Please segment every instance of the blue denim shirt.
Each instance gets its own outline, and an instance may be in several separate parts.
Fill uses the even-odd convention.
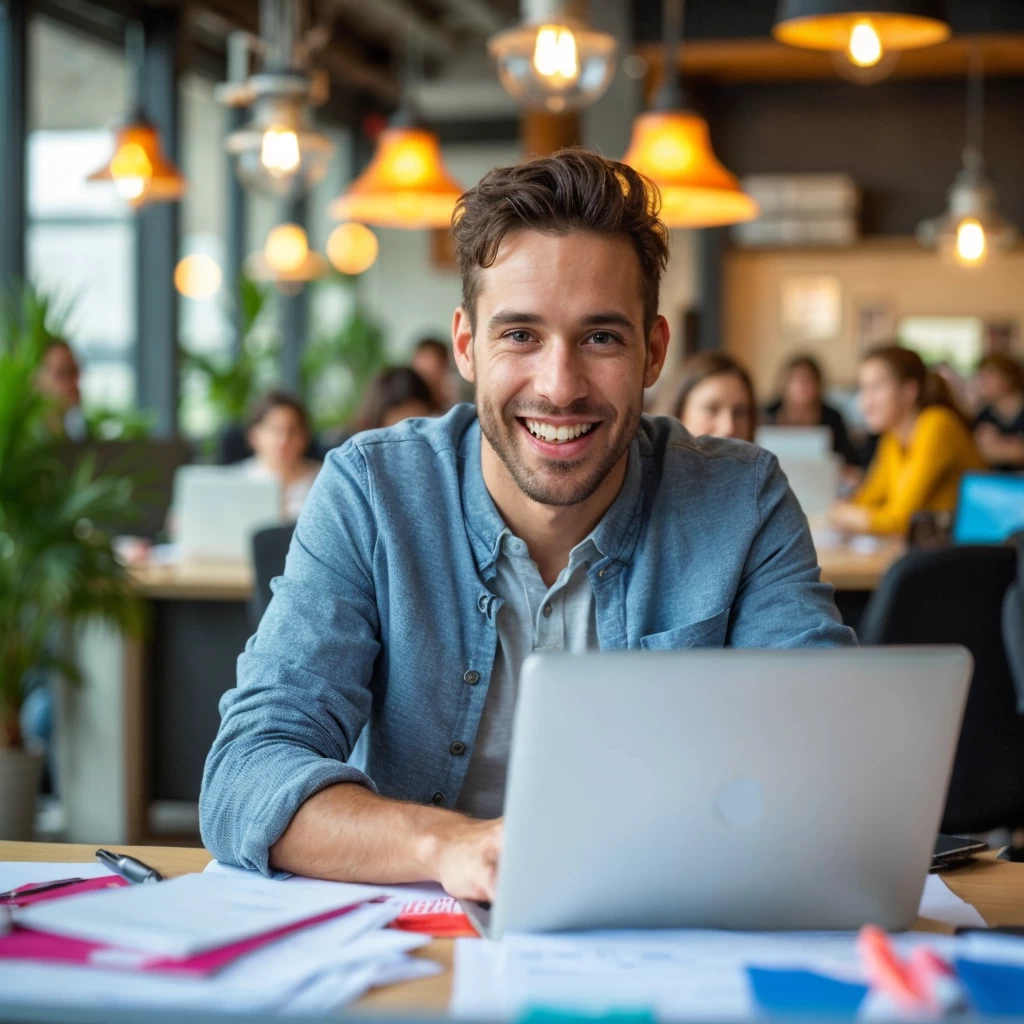
[[[285,569],[257,633],[239,659],[237,686],[221,698],[222,725],[206,764],[200,803],[202,835],[207,848],[222,861],[269,873],[268,853],[304,800],[335,782],[358,782],[386,796],[454,808],[471,757],[495,655],[498,600],[490,590],[504,524],[486,488],[481,471],[481,436],[474,408],[463,404],[438,420],[411,420],[389,429],[359,434],[329,455],[299,519]],[[796,647],[854,644],[856,638],[839,620],[829,585],[822,583],[805,518],[772,454],[741,442],[692,437],[675,419],[645,417],[629,451],[627,483],[600,523],[602,557],[590,566],[600,648],[676,649],[701,646]]]

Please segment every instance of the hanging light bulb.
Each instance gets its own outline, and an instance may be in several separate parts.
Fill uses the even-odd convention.
[[[141,106],[137,106],[115,132],[114,152],[109,162],[87,176],[89,182],[112,182],[119,196],[136,209],[152,203],[180,200],[187,190],[187,181],[173,162],[165,156],[158,129],[147,119]],[[141,26],[134,22],[129,24],[126,36],[126,59],[133,91],[140,96],[139,80],[144,59],[144,41]]]
[[[444,165],[437,135],[422,126],[404,123],[409,118],[401,113],[380,136],[374,156],[368,167],[328,209],[329,215],[338,219],[351,220],[382,227],[413,229],[449,226],[456,202],[465,190],[449,173]]]
[[[947,211],[940,216],[922,221],[917,227],[917,236],[922,245],[936,248],[946,262],[969,269],[981,267],[997,252],[1013,246],[1018,234],[1016,226],[1006,219],[999,210],[997,192],[985,173],[982,146],[984,102],[983,95],[984,77],[980,54],[975,48],[971,55],[971,68],[968,78],[968,141],[963,153],[963,166],[949,190]]]
[[[883,57],[883,47],[879,36],[870,19],[864,18],[856,21],[851,30],[848,43],[845,52],[850,62],[859,67],[865,68],[876,66]]]
[[[523,24],[496,34],[489,40],[488,49],[497,62],[499,78],[506,91],[524,106],[559,113],[579,109],[592,103],[604,93],[614,76],[617,43],[613,36],[593,30],[582,22],[563,13],[564,0],[523,0]]]
[[[140,113],[136,112],[131,119],[117,130],[115,138],[115,151],[109,162],[86,177],[90,182],[111,181],[118,194],[136,210],[151,203],[179,200],[187,191],[187,181],[178,169],[163,153],[159,133]]]
[[[308,282],[324,276],[329,272],[327,262],[321,255],[310,249],[306,232],[299,224],[285,223],[276,226],[269,232],[263,249],[250,255],[246,262],[247,272],[256,280],[271,281],[284,293],[293,294]]]
[[[331,233],[327,240],[326,249],[327,258],[338,271],[347,275],[354,276],[365,272],[376,260],[379,248],[378,240],[372,231],[364,225],[356,222],[347,222],[338,225]]]
[[[969,217],[962,220],[957,227],[954,250],[957,261],[963,266],[972,266],[983,262],[987,254],[987,244],[984,228],[976,218]]]
[[[195,300],[203,300],[211,298],[220,290],[224,277],[219,264],[211,257],[201,252],[184,256],[178,263],[174,272],[175,287],[182,296]]]
[[[327,92],[323,75],[312,76],[293,66],[297,15],[294,0],[263,0],[260,27],[264,58],[261,73],[247,76],[250,38],[240,32],[229,37],[228,60],[231,80],[219,86],[215,94],[226,106],[251,107],[254,112],[249,123],[228,135],[225,141],[226,150],[236,158],[236,173],[246,188],[281,197],[309,190],[326,175],[333,147],[329,139],[313,129],[309,106],[324,100]]]
[[[880,80],[895,65],[898,52],[935,45],[949,38],[951,31],[943,0],[780,0],[771,34],[780,42],[799,48],[832,51],[837,69],[847,77],[865,84]],[[873,75],[856,74],[858,69],[876,69]]]
[[[658,185],[662,201],[660,217],[668,227],[706,227],[727,225],[755,219],[760,213],[757,203],[743,191],[737,179],[717,159],[711,146],[707,121],[688,107],[676,69],[682,30],[683,0],[666,0],[664,9],[665,27],[664,81],[655,98],[653,109],[634,119],[632,137],[623,161]]]

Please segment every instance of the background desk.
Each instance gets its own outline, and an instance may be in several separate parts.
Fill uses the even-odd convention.
[[[1024,865],[996,861],[991,854],[987,854],[974,865],[944,874],[944,880],[957,895],[973,904],[988,922],[994,925],[1024,922]],[[446,1010],[450,996],[453,940],[433,940],[420,954],[445,965],[448,969],[439,976],[401,984],[372,992],[357,1003],[356,1008],[434,1016]],[[0,841],[0,860],[13,861],[91,862],[94,857],[95,847],[79,845],[15,843]],[[167,877],[203,869],[211,858],[205,850],[140,847],[124,850],[160,870]],[[919,930],[949,931],[948,927],[921,919],[915,927]]]
[[[169,565],[145,565],[130,570],[137,591],[147,602],[149,626],[141,644],[103,627],[90,627],[76,640],[86,682],[79,691],[61,687],[58,705],[58,780],[67,820],[67,837],[81,842],[141,842],[150,836],[149,809],[154,800],[190,806],[197,801],[204,761],[220,722],[217,707],[220,696],[235,683],[237,658],[252,631],[247,604],[253,585],[252,569],[244,562]]]

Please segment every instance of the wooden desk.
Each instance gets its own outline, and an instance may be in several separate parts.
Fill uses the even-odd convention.
[[[830,583],[839,591],[874,591],[890,566],[905,553],[906,547],[900,539],[881,539],[877,550],[869,552],[858,551],[845,544],[819,547],[817,552],[823,580]]]
[[[141,596],[152,599],[236,601],[247,601],[252,592],[254,582],[253,571],[249,562],[211,562],[183,563],[173,565],[143,565],[130,567],[130,575],[136,590]]]
[[[990,925],[1011,924],[1024,922],[1024,865],[997,861],[992,853],[983,855],[975,864],[944,874],[944,880],[955,894],[972,903]],[[453,939],[431,941],[419,954],[443,964],[448,969],[441,975],[388,987],[370,993],[355,1005],[360,1009],[435,1015],[446,1010],[450,994]],[[0,840],[0,861],[92,862],[96,848],[90,845],[19,843]],[[119,847],[119,852],[127,852],[156,868],[168,877],[203,869],[211,858],[205,850],[161,847]],[[936,932],[950,932],[950,928],[937,922],[919,919],[915,929]]]

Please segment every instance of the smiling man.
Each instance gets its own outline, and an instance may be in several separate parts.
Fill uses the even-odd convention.
[[[676,420],[642,418],[643,393],[660,375],[670,335],[658,311],[659,284],[669,251],[651,186],[632,169],[581,149],[489,173],[459,204],[454,226],[464,299],[453,319],[453,348],[460,372],[476,386],[476,407],[458,406],[441,420],[418,420],[357,436],[331,453],[306,504],[272,603],[239,662],[238,685],[221,700],[222,726],[207,763],[201,802],[203,840],[218,859],[251,868],[376,883],[437,879],[457,898],[490,899],[500,851],[505,774],[520,665],[530,651],[715,646],[784,647],[852,644],[819,572],[805,519],[771,455],[745,443],[691,437]]]

